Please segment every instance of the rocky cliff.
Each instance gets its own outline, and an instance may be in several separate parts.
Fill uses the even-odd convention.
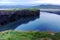
[[[22,17],[28,17],[35,16],[39,16],[40,12],[40,10],[17,10],[15,11],[11,10],[13,11],[4,10],[0,10],[0,25],[4,25],[10,22],[16,21],[16,20],[21,18]]]

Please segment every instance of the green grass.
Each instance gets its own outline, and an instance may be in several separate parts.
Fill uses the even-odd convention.
[[[35,8],[10,8],[12,9],[4,10],[0,10],[1,11],[12,11],[23,10],[35,11],[40,10],[41,9]]]
[[[51,32],[45,32],[33,31],[25,32],[17,31],[9,30],[7,31],[0,32],[0,40],[60,40],[60,33],[52,33],[54,34],[53,36]]]

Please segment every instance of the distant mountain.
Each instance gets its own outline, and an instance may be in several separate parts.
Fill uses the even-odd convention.
[[[60,6],[58,5],[37,5],[39,6],[35,6],[33,7],[40,8],[47,9],[45,8],[50,9],[60,9]]]
[[[33,6],[29,6],[19,5],[4,5],[0,6],[0,8],[35,8],[46,9],[60,9],[60,6],[58,5],[52,5],[48,4],[46,5],[42,4],[42,5]]]
[[[31,6],[27,6],[19,5],[4,5],[0,6],[1,10],[3,8],[29,8]]]

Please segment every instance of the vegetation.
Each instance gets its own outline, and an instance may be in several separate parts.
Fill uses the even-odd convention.
[[[1,11],[12,11],[23,10],[27,10],[32,11],[41,10],[37,8],[12,8],[12,9],[0,10]]]
[[[34,31],[24,32],[17,31],[9,30],[10,31],[6,31],[0,32],[0,40],[60,40],[60,33],[57,33],[45,32]]]

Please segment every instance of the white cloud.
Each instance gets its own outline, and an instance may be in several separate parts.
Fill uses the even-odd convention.
[[[0,3],[0,5],[38,5],[40,3],[38,1],[40,0],[29,0],[31,1],[27,0],[1,0]]]
[[[60,5],[60,0],[0,0],[0,5],[33,5],[46,4],[53,4]]]
[[[60,5],[60,0],[41,0],[40,2],[44,4],[53,4]]]

